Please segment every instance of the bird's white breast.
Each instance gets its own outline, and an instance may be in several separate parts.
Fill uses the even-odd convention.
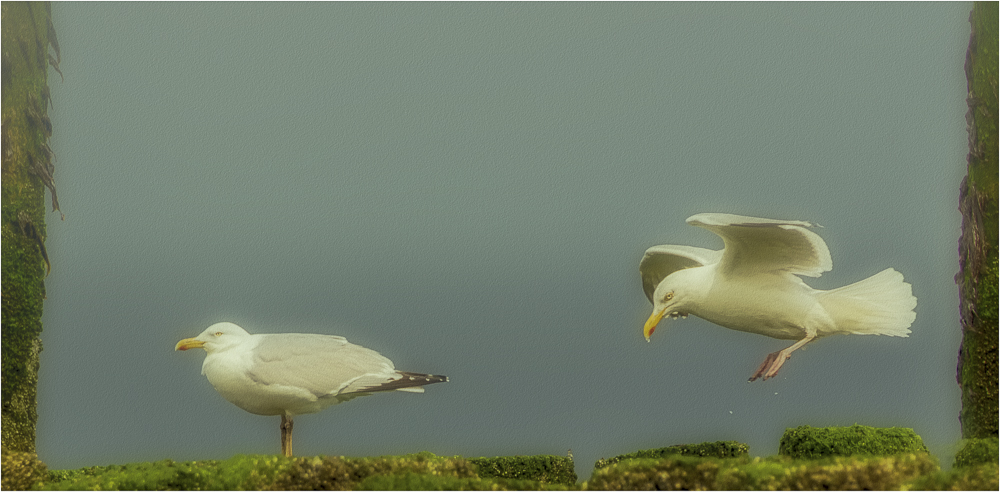
[[[282,389],[260,384],[252,380],[248,374],[254,362],[252,349],[260,340],[256,337],[248,337],[244,342],[238,345],[215,351],[208,354],[203,364],[203,373],[218,393],[228,401],[248,412],[261,415],[278,415],[286,413],[288,395],[283,395]],[[294,395],[297,401],[303,395]]]
[[[778,274],[741,279],[728,279],[724,282],[715,282],[708,291],[699,308],[691,313],[716,324],[735,330],[759,334],[780,339],[800,339],[807,334],[814,334],[830,322],[811,289],[794,276]]]

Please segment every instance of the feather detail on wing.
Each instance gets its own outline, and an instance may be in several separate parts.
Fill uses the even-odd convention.
[[[832,261],[829,250],[821,237],[806,228],[817,226],[806,221],[786,221],[748,217],[730,214],[705,213],[695,215],[687,219],[687,223],[707,229],[723,238],[725,245],[724,253],[720,265],[720,272],[725,275],[749,275],[757,273],[783,271],[794,274],[816,277],[832,269]]]
[[[254,349],[254,363],[246,374],[258,384],[287,386],[304,388],[318,398],[334,395],[344,396],[382,391],[401,390],[415,392],[422,392],[421,386],[438,382],[448,381],[446,377],[396,371],[392,361],[373,350],[349,343],[344,337],[312,334],[283,334],[280,338],[264,337]]]

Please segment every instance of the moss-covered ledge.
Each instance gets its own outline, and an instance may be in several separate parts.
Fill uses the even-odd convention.
[[[550,472],[539,474],[536,464],[571,459],[544,455],[477,458],[439,456],[426,452],[408,455],[353,458],[329,456],[287,458],[274,455],[238,455],[223,461],[175,462],[171,460],[48,472],[46,482],[36,482],[45,469],[31,454],[18,455],[18,469],[9,468],[6,454],[4,468],[5,490],[8,475],[25,478],[20,483],[34,483],[37,490],[521,490],[636,490],[641,489],[702,490],[997,490],[1000,473],[996,459],[996,440],[976,441],[965,463],[948,472],[940,472],[937,459],[925,452],[910,451],[881,455],[865,452],[851,456],[829,455],[818,458],[796,458],[785,455],[751,458],[738,446],[707,443],[674,446],[620,455],[618,460],[595,469],[589,481],[581,483],[552,481]],[[511,477],[531,475],[534,468],[534,479]],[[688,454],[676,453],[677,448],[689,450]]]
[[[905,453],[927,453],[928,451],[921,438],[911,428],[877,428],[855,424],[848,427],[825,427],[817,428],[806,425],[787,429],[779,442],[779,455],[803,459],[814,459],[833,456],[846,456],[865,455],[884,456]]]
[[[545,483],[572,485],[577,482],[577,476],[572,458],[550,455],[535,455],[527,456],[511,456],[470,458],[469,461],[477,466],[479,478],[499,478],[517,480],[528,480]]]
[[[960,187],[959,207],[962,217],[962,234],[959,244],[960,273],[955,277],[959,285],[962,344],[959,350],[958,381],[962,391],[962,407],[960,418],[963,438],[982,438],[998,436],[998,412],[1000,397],[998,390],[998,264],[998,126],[998,26],[997,19],[1000,12],[997,2],[974,2],[971,17],[971,33],[965,66],[968,83],[968,111],[966,117],[969,135],[967,174]]]
[[[988,438],[981,438],[969,439],[965,441],[963,446],[955,456],[954,467],[958,468],[968,466],[973,466],[985,463],[991,463],[996,464],[1000,458],[1000,449],[998,449],[998,437],[990,437]]]
[[[2,412],[2,430],[0,441],[10,451],[35,452],[36,397],[37,377],[41,344],[41,319],[47,261],[44,247],[45,231],[45,189],[50,186],[54,207],[53,156],[46,142],[53,130],[47,114],[49,95],[47,81],[47,67],[59,63],[47,52],[50,44],[58,51],[47,2],[3,2],[0,6],[2,21],[2,149],[2,180],[2,210],[0,214],[0,238],[2,266],[2,362]]]
[[[698,444],[692,444],[676,445],[660,448],[645,450],[619,455],[608,459],[602,458],[595,463],[595,469],[603,468],[625,460],[641,458],[662,458],[673,455],[700,457],[731,458],[744,457],[748,456],[749,445],[733,441],[718,441]]]
[[[781,439],[779,456],[750,458],[740,443],[725,441],[673,446],[633,452],[598,461],[591,479],[583,484],[583,489],[602,490],[935,490],[998,490],[1000,471],[997,461],[997,439],[970,440],[956,458],[956,468],[948,472],[941,472],[937,458],[929,454],[919,435],[909,428],[876,428],[856,424],[852,426],[818,428],[803,426],[787,429]]]
[[[886,456],[833,457],[816,460],[799,460],[784,456],[764,458],[704,458],[676,455],[660,459],[639,459],[627,460],[596,471],[585,488],[597,490],[887,490],[900,489],[908,482],[938,470],[937,460],[924,452]]]
[[[9,451],[4,447],[0,452],[2,456],[2,479],[0,479],[0,487],[4,490],[25,490],[41,486],[48,478],[47,468],[37,457],[34,453],[28,452]]]
[[[570,459],[551,456],[522,456],[483,458],[441,457],[428,452],[401,456],[353,457],[324,456],[287,458],[274,455],[238,455],[222,461],[175,462],[171,460],[49,472],[46,483],[39,484],[38,488],[49,490],[374,490],[397,489],[410,490],[475,489],[496,490],[564,490],[577,487]]]

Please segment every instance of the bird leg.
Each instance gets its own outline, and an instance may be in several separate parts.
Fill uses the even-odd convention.
[[[281,431],[281,442],[282,454],[287,457],[292,457],[292,437],[293,421],[291,417],[283,414],[281,416],[281,423],[280,427]]]
[[[790,356],[792,352],[803,346],[816,338],[814,334],[806,337],[787,348],[783,350],[769,354],[748,381],[754,381],[763,375],[764,380],[774,377],[783,364]]]

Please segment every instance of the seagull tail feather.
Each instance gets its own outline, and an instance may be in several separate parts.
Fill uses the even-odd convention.
[[[836,289],[819,293],[819,301],[833,319],[839,330],[855,334],[869,334],[907,337],[911,332],[909,328],[917,316],[913,310],[917,304],[917,300],[912,294],[911,284],[905,282],[902,274],[890,268],[861,281]]]

